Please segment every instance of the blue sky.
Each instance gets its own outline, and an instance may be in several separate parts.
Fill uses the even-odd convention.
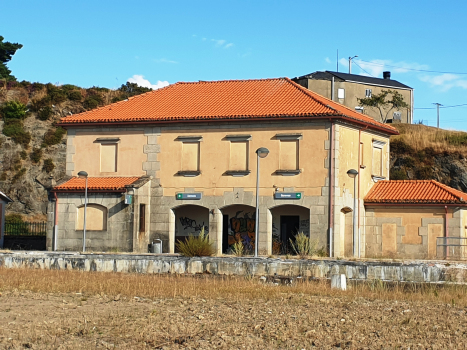
[[[295,77],[319,70],[336,70],[336,50],[339,49],[340,71],[348,72],[347,57],[357,55],[351,73],[381,76],[383,70],[391,70],[393,79],[415,88],[415,121],[423,120],[425,124],[436,126],[435,102],[448,106],[467,104],[467,39],[462,25],[467,9],[467,2],[461,1],[400,0],[386,1],[230,1],[226,0],[208,1],[86,1],[32,1],[10,1],[3,3],[0,24],[0,34],[6,41],[23,43],[24,47],[16,53],[8,66],[19,80],[73,84],[85,87],[96,86],[116,88],[130,79],[156,87],[179,81],[267,78],[274,77]],[[441,127],[467,131],[467,106],[441,108]],[[438,72],[425,72],[416,70],[429,70]]]

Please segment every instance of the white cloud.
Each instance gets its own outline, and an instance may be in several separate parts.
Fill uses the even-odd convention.
[[[173,60],[171,60],[164,58],[160,58],[162,59],[155,59],[154,62],[161,63],[167,63],[174,64],[178,64],[178,62]]]
[[[446,91],[454,87],[459,87],[467,90],[467,80],[463,80],[459,75],[447,73],[443,73],[445,74],[435,75],[436,76],[422,75],[420,78],[421,81],[427,82],[430,86],[439,88],[443,91]]]
[[[215,42],[216,46],[223,46],[226,42],[226,40],[221,39],[219,40],[215,39],[211,39],[212,42]]]
[[[233,43],[229,43],[223,47],[226,49],[227,49],[235,45]]]
[[[149,80],[145,79],[143,75],[133,75],[133,77],[129,78],[127,81],[131,83],[135,83],[140,86],[154,89],[154,90],[162,88],[169,85],[169,81],[159,81],[158,80],[156,84],[151,84]]]
[[[331,63],[331,61],[327,56],[325,59],[326,64],[327,63]]]
[[[429,68],[427,65],[416,63],[408,63],[403,61],[395,62],[391,60],[380,59],[376,59],[366,62],[356,59],[352,60],[357,64],[352,66],[353,70],[363,75],[370,75],[376,77],[382,77],[382,73],[385,71],[391,71],[395,73],[406,73],[413,72],[412,69],[421,70],[425,70]],[[342,59],[346,61],[346,65],[348,68],[348,60]],[[361,69],[358,67],[360,65]]]

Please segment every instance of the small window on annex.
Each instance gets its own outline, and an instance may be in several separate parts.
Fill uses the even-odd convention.
[[[377,140],[373,140],[373,148],[372,175],[378,177],[383,177],[383,148],[386,143],[382,141]]]
[[[98,138],[95,142],[100,144],[100,172],[105,173],[112,173],[117,172],[118,148],[118,144],[121,140],[118,138]]]
[[[339,88],[338,91],[338,99],[344,99],[345,97],[345,89],[341,88]]]
[[[229,168],[227,172],[226,170],[226,175],[237,176],[245,176],[250,173],[249,166],[249,142],[251,139],[251,135],[228,135],[224,138],[230,142],[230,147]]]
[[[367,98],[371,98],[372,96],[372,89],[366,89],[365,92],[365,97]]]
[[[280,146],[279,169],[275,171],[277,175],[287,176],[298,175],[301,171],[299,165],[299,142],[302,138],[302,134],[277,134],[275,138],[280,141]]]
[[[175,140],[181,142],[181,168],[179,172],[178,170],[178,175],[183,176],[196,176],[200,174],[200,143],[202,140],[202,136],[180,136]]]
[[[103,206],[95,204],[88,204],[86,212],[86,230],[104,231],[107,230],[107,208]],[[83,230],[84,224],[84,214],[85,208],[83,204],[82,206],[78,207],[77,216],[77,221],[76,230]]]

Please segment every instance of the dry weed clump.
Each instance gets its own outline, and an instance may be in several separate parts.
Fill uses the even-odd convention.
[[[444,153],[458,153],[467,156],[467,133],[465,132],[445,130],[418,124],[393,124],[399,131],[400,135],[394,136],[391,137],[391,151],[393,148],[393,144],[397,147],[408,147],[400,153],[413,154],[430,148],[435,153],[439,154]]]

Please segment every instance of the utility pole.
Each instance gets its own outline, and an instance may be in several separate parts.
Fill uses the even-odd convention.
[[[441,105],[442,107],[442,104],[438,103],[432,103],[437,106],[437,128],[439,129],[440,126],[439,123],[440,125],[439,120],[440,122],[439,113],[439,109]]]
[[[357,55],[356,55],[352,57],[349,57],[349,74],[351,74],[351,65],[352,59],[356,58],[357,57],[359,56]]]

